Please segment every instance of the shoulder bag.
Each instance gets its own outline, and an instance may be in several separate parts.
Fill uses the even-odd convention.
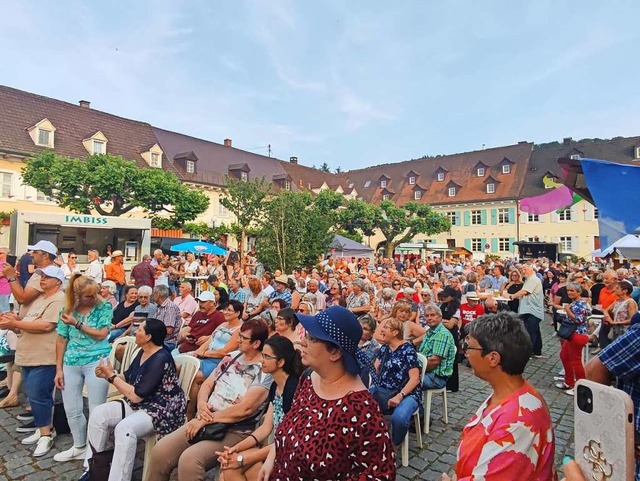
[[[556,334],[559,338],[569,340],[576,330],[579,324],[569,322],[565,319],[563,319],[561,324]]]

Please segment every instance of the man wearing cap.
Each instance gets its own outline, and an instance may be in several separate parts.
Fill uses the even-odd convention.
[[[117,285],[117,292],[115,296],[120,302],[123,290],[126,283],[125,272],[123,262],[123,252],[120,250],[116,250],[111,253],[111,262],[105,266],[105,274],[106,280],[111,280]]]
[[[22,368],[22,373],[25,390],[33,412],[35,431],[21,442],[25,445],[36,445],[33,455],[39,457],[46,455],[53,445],[52,420],[54,381],[56,370],[56,343],[57,335],[55,330],[60,312],[65,302],[64,294],[61,288],[65,278],[63,271],[52,264],[37,270],[32,277],[39,279],[41,292],[30,305],[28,311],[17,315],[11,311],[0,316],[0,329],[9,329],[20,333],[16,350],[15,363]],[[34,254],[47,247],[41,245],[34,249]],[[39,259],[43,256],[37,253],[33,259]],[[11,284],[18,284],[13,280]],[[55,257],[50,258],[51,263]]]
[[[190,282],[184,281],[179,285],[180,296],[176,297],[173,301],[180,309],[181,316],[187,324],[191,319],[193,315],[198,309],[198,304],[192,293],[192,287]]]
[[[89,249],[87,255],[89,261],[89,265],[85,271],[85,275],[90,278],[94,280],[96,283],[101,284],[104,278],[104,270],[99,258],[99,252],[94,249]]]
[[[292,295],[288,288],[288,277],[285,275],[280,275],[275,278],[275,291],[269,296],[269,300],[262,301],[265,308],[269,306],[269,301],[278,298],[284,300],[286,304],[286,307],[290,307],[292,300]]]
[[[460,336],[463,340],[466,336],[466,326],[477,319],[479,317],[485,314],[485,310],[483,305],[479,303],[479,296],[474,292],[469,292],[466,296],[467,301],[460,306],[460,317],[462,324]]]
[[[19,317],[24,317],[29,310],[31,305],[36,299],[42,295],[43,291],[40,284],[40,276],[37,272],[32,275],[24,288],[20,284],[17,279],[15,268],[5,263],[2,272],[11,286],[12,293],[15,299],[20,305]],[[57,249],[55,245],[49,241],[42,240],[33,245],[26,248],[32,252],[33,261],[38,270],[52,265],[57,257]]]
[[[203,291],[197,298],[199,309],[191,318],[187,326],[183,327],[180,332],[178,341],[179,345],[178,349],[180,353],[184,353],[194,351],[210,336],[217,327],[225,321],[223,313],[217,310],[214,295],[211,291]]]

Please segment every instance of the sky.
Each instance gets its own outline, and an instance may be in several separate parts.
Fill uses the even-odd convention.
[[[84,98],[93,108],[215,142],[231,138],[235,147],[266,155],[270,144],[273,155],[284,160],[297,155],[301,164],[351,169],[433,155],[470,151],[528,141],[538,143],[590,137],[607,138],[640,134],[640,119],[639,2],[635,0],[606,2],[587,0],[476,1],[282,0],[161,0],[111,1],[59,0],[55,2],[0,0],[3,23],[0,33],[0,84],[75,103]]]

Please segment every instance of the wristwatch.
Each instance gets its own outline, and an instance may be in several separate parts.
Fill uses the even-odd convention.
[[[236,461],[239,467],[242,467],[243,465],[244,460],[244,456],[240,454],[240,455],[237,456]]]
[[[115,379],[117,376],[118,375],[114,374],[108,378],[107,377],[107,381],[110,383],[113,383]]]
[[[8,277],[7,280],[9,283],[17,281],[17,277],[13,276],[12,277]]]

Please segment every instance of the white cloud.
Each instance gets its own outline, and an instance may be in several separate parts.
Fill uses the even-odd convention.
[[[345,126],[348,131],[355,131],[371,123],[378,122],[387,122],[393,119],[393,116],[378,109],[365,101],[353,92],[349,90],[345,89],[339,94],[338,101],[338,108],[346,117],[345,122]]]

